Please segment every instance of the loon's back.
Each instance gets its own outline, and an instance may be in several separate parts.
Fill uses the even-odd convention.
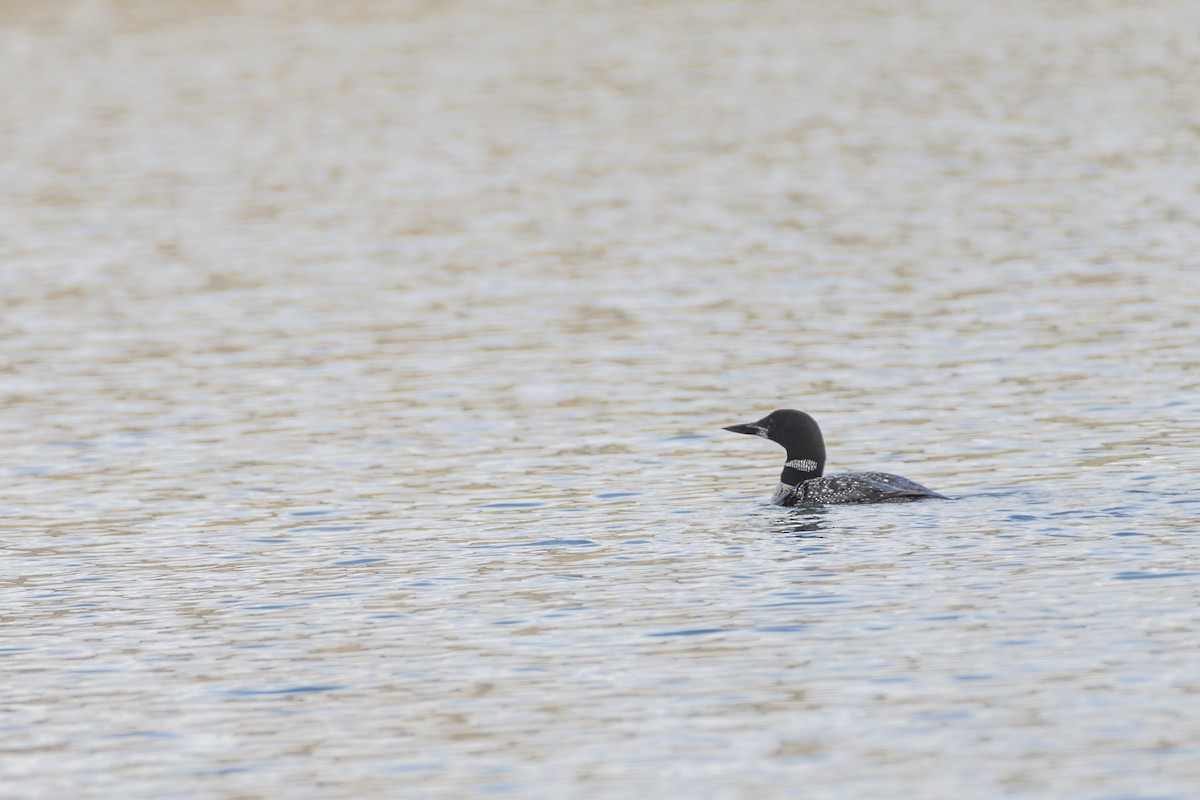
[[[780,483],[772,500],[774,504],[784,506],[892,502],[905,502],[926,498],[949,499],[912,480],[892,474],[879,472],[857,472],[817,477],[802,482],[795,486]]]

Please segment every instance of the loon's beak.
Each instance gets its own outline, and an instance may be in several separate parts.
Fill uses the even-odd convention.
[[[768,432],[764,426],[757,424],[740,424],[723,427],[722,429],[736,433],[761,436],[766,437]]]

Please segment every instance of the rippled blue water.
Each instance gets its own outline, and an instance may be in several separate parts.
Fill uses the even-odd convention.
[[[7,797],[954,797],[1191,798],[1200,782],[1200,499],[1196,494],[1200,291],[1195,250],[1197,140],[1188,120],[1199,68],[1191,6],[1061,8],[850,3],[842,6],[663,4],[627,10],[587,6],[282,8],[79,3],[61,17],[18,3],[1,27],[0,67],[14,76],[0,133],[5,218],[0,353],[4,623],[0,795]],[[808,409],[824,427],[832,470],[895,471],[955,497],[955,501],[795,510],[767,506],[783,457],[773,444],[719,430],[786,405]]]

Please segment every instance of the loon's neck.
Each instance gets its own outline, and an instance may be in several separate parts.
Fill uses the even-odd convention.
[[[819,477],[823,474],[823,463],[809,459],[789,457],[784,466],[780,479],[781,483],[791,486],[796,486],[805,481]]]

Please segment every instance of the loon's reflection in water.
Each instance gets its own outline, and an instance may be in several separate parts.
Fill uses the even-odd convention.
[[[828,508],[810,508],[798,509],[767,506],[753,512],[752,516],[761,526],[764,533],[808,538],[823,537],[830,533],[828,513]]]

